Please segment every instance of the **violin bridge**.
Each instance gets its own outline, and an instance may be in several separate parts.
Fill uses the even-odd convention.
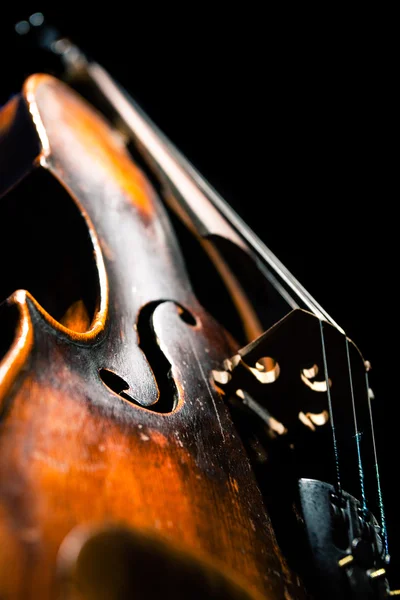
[[[239,404],[251,417],[250,433],[248,447],[258,445],[255,457],[261,464],[268,453],[260,451],[259,424],[265,429],[267,440],[280,440],[285,443],[293,460],[298,488],[294,501],[300,511],[311,562],[320,574],[316,585],[326,599],[341,597],[380,600],[391,596],[385,572],[390,559],[387,553],[384,519],[379,524],[373,513],[381,516],[381,503],[374,500],[377,496],[374,478],[374,463],[370,409],[371,395],[366,374],[370,367],[354,344],[335,326],[299,308],[293,311],[259,337],[223,362],[223,370],[213,372],[214,382],[225,394],[235,409]],[[284,462],[286,453],[280,453],[278,469],[293,473]]]
[[[213,370],[214,383],[228,396],[241,399],[243,404],[259,416],[269,428],[272,437],[286,435],[305,427],[309,432],[314,432],[330,424],[331,419],[328,400],[328,387],[331,396],[335,396],[335,401],[343,404],[343,399],[349,396],[348,377],[342,377],[347,370],[346,358],[344,350],[345,337],[341,331],[327,322],[323,322],[325,330],[324,338],[321,342],[320,320],[312,314],[300,309],[294,310],[255,340],[224,361],[222,370]],[[355,358],[357,375],[355,379],[358,393],[363,394],[365,368],[363,359],[357,348],[348,340],[352,346]],[[329,374],[324,367],[324,351],[329,357]]]

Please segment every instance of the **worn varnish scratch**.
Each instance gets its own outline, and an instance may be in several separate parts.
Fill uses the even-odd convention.
[[[97,311],[91,324],[82,304],[72,305],[59,324],[29,293],[20,292],[8,301],[19,305],[20,317],[13,343],[0,364],[0,401],[3,407],[0,431],[0,597],[49,600],[60,596],[62,584],[57,564],[60,545],[78,527],[97,530],[106,524],[118,524],[137,532],[148,532],[213,566],[226,577],[239,578],[247,592],[238,597],[301,598],[304,594],[282,558],[244,450],[222,398],[209,381],[209,372],[234,350],[223,330],[200,306],[193,295],[173,232],[156,194],[106,124],[81,99],[54,78],[33,75],[25,85],[22,97],[27,115],[35,114],[35,126],[41,128],[42,164],[64,185],[83,214],[92,240],[101,291]],[[155,379],[154,357],[146,356],[140,347],[139,313],[154,302],[151,330],[170,368],[179,395],[176,411],[159,413],[156,408],[167,392]],[[108,369],[126,382],[133,402],[113,392],[99,378],[99,369]],[[3,113],[3,142],[9,146],[16,112],[12,106]],[[182,320],[178,305],[187,309],[196,320],[196,327]],[[32,143],[31,166],[39,162]],[[44,133],[49,147],[43,149]]]

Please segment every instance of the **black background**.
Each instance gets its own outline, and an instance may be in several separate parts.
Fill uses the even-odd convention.
[[[83,11],[55,8],[47,10],[47,18],[113,74],[141,104],[143,108],[231,204],[358,345],[372,364],[371,384],[374,389],[379,448],[392,551],[398,550],[397,489],[398,461],[398,326],[397,322],[398,256],[397,210],[398,186],[394,186],[395,154],[396,77],[392,58],[395,47],[389,25],[391,18],[373,14],[299,15],[288,11],[278,17],[245,6],[217,12],[197,3],[175,11],[170,7],[131,5],[129,13],[125,6],[114,3],[103,10]],[[38,9],[36,4],[29,13],[9,9],[0,25],[2,65],[0,99],[3,103],[19,89],[25,75],[42,68],[37,54],[16,48],[13,23]]]

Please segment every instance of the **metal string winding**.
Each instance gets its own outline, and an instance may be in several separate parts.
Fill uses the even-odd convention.
[[[371,399],[369,393],[369,383],[368,372],[366,369],[365,375],[367,398],[371,428],[374,458],[375,474],[377,485],[378,501],[381,525],[381,529],[384,545],[386,555],[388,555],[388,538],[385,514],[379,468],[375,436],[373,416],[372,412]]]
[[[334,451],[336,474],[336,481],[335,486],[339,497],[342,493],[341,481],[340,474],[339,456],[336,432],[333,415],[333,411],[329,380],[328,367],[327,360],[325,342],[323,328],[323,324],[322,320],[319,320],[321,339],[324,369],[325,378],[327,390],[328,406],[330,420],[332,433]]]
[[[354,394],[352,374],[350,357],[349,348],[349,343],[346,335],[345,339],[348,370],[353,412],[353,416],[355,431],[355,436],[357,452],[358,472],[360,483],[360,487],[363,512],[365,515],[367,508],[364,479],[364,471],[362,463],[361,452],[361,437],[362,433],[358,429],[357,417]]]

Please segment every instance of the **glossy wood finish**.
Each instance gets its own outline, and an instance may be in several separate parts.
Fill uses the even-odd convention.
[[[64,185],[84,217],[93,246],[100,290],[97,310],[88,330],[85,310],[78,303],[58,322],[26,291],[16,291],[3,310],[17,305],[21,315],[14,340],[0,364],[0,401],[2,408],[0,428],[0,597],[6,599],[90,598],[79,593],[71,583],[78,555],[84,546],[78,531],[94,532],[118,524],[151,539],[154,535],[205,566],[212,562],[220,577],[240,581],[247,593],[230,583],[240,597],[303,598],[305,593],[280,553],[248,460],[221,395],[211,382],[210,371],[236,350],[226,333],[201,307],[192,293],[180,251],[165,213],[152,187],[129,157],[119,139],[106,123],[72,91],[52,77],[37,75],[27,80],[17,109],[6,107],[2,122],[3,148],[29,141],[21,167],[18,152],[9,157],[7,168],[17,173],[16,180],[34,166],[47,169]],[[106,369],[124,379],[126,395],[116,393],[100,379],[99,370]],[[173,412],[166,410],[173,394],[178,398]],[[149,564],[149,577],[157,577]],[[19,130],[17,141],[11,132]],[[64,550],[72,538],[71,550]]]

